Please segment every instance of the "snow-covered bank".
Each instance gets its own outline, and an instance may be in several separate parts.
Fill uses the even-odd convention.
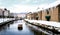
[[[0,18],[0,23],[8,21],[15,20],[14,18]]]
[[[31,23],[38,23],[48,25],[56,27],[60,27],[60,22],[55,22],[49,21],[37,20],[31,20],[25,19],[25,20],[30,22]]]
[[[46,27],[50,29],[54,29],[59,31],[60,33],[60,22],[55,22],[49,21],[37,20],[31,20],[25,19],[25,21],[29,21],[27,22],[35,24],[38,25],[40,25],[44,27]]]

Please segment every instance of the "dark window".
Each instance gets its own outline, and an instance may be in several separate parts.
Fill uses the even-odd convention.
[[[5,8],[3,9],[7,11],[7,9]]]
[[[47,14],[49,14],[49,11],[47,9]]]
[[[49,9],[50,11],[50,8]]]

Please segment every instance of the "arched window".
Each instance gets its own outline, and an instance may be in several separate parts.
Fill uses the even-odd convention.
[[[5,11],[8,11],[6,10],[8,9],[4,8]]]
[[[49,9],[50,11],[50,8]]]
[[[47,13],[48,15],[49,13],[48,9],[47,11],[46,9]]]

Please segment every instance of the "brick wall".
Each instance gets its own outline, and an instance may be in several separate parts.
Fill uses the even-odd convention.
[[[46,20],[45,16],[47,15],[51,16],[50,22],[51,21],[59,21],[58,18],[58,7],[54,7],[49,9],[49,14],[47,14],[46,10],[43,10],[42,13],[42,20]]]
[[[38,16],[38,20],[46,20],[45,16],[51,16],[50,22],[51,21],[60,21],[60,5],[55,7],[54,7],[43,10],[36,13],[33,13],[26,16],[31,16],[27,19],[32,19],[36,20],[37,15]]]
[[[42,20],[42,11],[39,11],[38,14],[38,19],[41,20]]]
[[[42,10],[42,20],[46,20],[45,15],[46,17],[46,10]]]
[[[54,7],[50,13],[51,13],[51,21],[59,21],[58,18],[58,7],[55,8]]]

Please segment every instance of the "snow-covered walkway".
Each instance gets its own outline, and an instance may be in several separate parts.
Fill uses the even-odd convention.
[[[49,21],[37,20],[32,20],[24,19],[27,21],[31,23],[37,23],[47,25],[51,26],[58,27],[60,28],[60,22],[57,22]]]
[[[12,18],[0,18],[0,23],[8,21],[15,20]]]

